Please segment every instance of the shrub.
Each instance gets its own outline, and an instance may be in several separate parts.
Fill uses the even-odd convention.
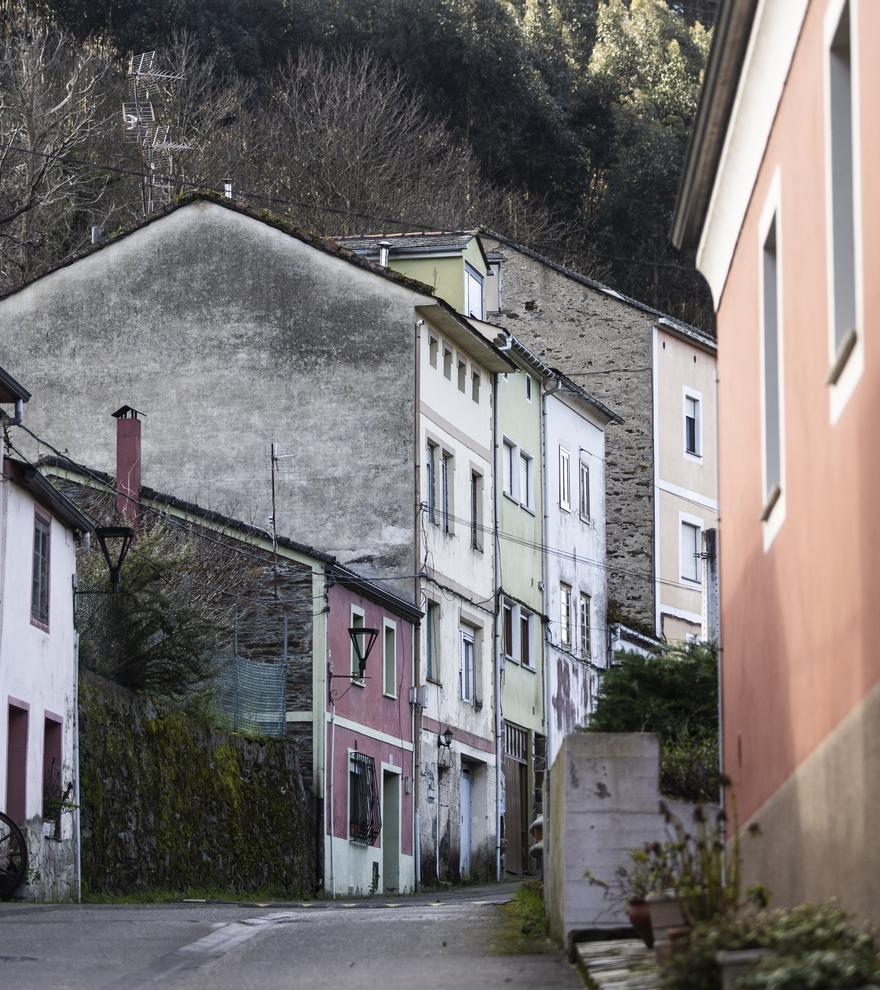
[[[677,647],[668,647],[649,657],[625,652],[617,653],[613,666],[603,675],[596,709],[586,729],[601,732],[655,732],[661,737],[660,780],[661,791],[668,796],[691,801],[718,801],[720,782],[718,764],[718,660],[716,647],[711,643],[693,642]]]

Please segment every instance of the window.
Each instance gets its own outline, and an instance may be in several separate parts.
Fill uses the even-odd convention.
[[[381,833],[381,815],[374,759],[366,754],[355,752],[349,756],[349,836],[352,841],[369,846],[373,844]]]
[[[464,701],[474,704],[475,698],[475,631],[470,627],[461,627],[460,632],[460,653],[459,676],[460,697]]]
[[[701,583],[701,527],[697,524],[682,520],[681,527],[681,579],[697,583]]]
[[[439,340],[435,337],[431,336],[429,339],[429,359],[431,367],[438,368]]]
[[[503,442],[503,493],[512,498],[514,497],[514,478],[515,458],[516,446],[506,439]]]
[[[769,514],[781,493],[781,426],[780,393],[781,369],[779,339],[779,317],[776,215],[769,226],[763,249],[763,278],[762,282],[763,310],[764,438],[765,498],[765,519]]]
[[[465,273],[466,315],[482,320],[484,316],[483,285],[483,277],[468,265],[465,266]]]
[[[520,656],[520,661],[524,667],[532,667],[532,614],[520,608],[519,622],[520,634],[519,640]]]
[[[482,508],[483,502],[483,477],[479,472],[471,471],[471,548],[482,552],[483,544],[482,536],[483,518]]]
[[[352,642],[349,647],[350,651],[350,673],[353,683],[364,686],[365,682],[361,676],[359,659],[354,648],[354,643]],[[364,611],[356,606],[352,606],[350,628],[363,628],[365,625],[365,615]]]
[[[583,659],[591,658],[591,599],[589,595],[581,593],[579,607],[580,645],[580,654]]]
[[[579,466],[579,514],[582,521],[589,522],[591,518],[590,493],[590,473],[588,464],[581,462]]]
[[[425,632],[426,638],[426,679],[439,681],[439,672],[436,652],[439,623],[439,604],[432,602],[428,602],[426,612]]]
[[[466,393],[467,373],[467,366],[465,361],[459,359],[458,364],[458,388],[462,393]]]
[[[50,518],[36,510],[34,520],[33,563],[31,607],[31,619],[34,624],[47,630],[49,619],[50,528]]]
[[[525,385],[526,397],[529,402],[533,401],[532,400],[532,380],[530,376],[526,374],[525,379]]]
[[[476,370],[472,370],[472,398],[475,403],[479,403],[480,399],[481,377],[480,372]]]
[[[847,1],[843,6],[828,49],[828,123],[830,160],[829,191],[830,196],[831,310],[833,325],[833,350],[836,360],[831,379],[836,379],[855,343],[856,322],[854,153],[853,130],[853,81],[851,47],[851,24],[850,5]]]
[[[62,777],[62,720],[52,717],[44,717],[43,757],[43,801],[42,816],[44,820],[55,822],[56,837],[60,838],[60,824],[61,812],[58,806],[60,799],[70,799],[70,794],[65,795]]]
[[[560,642],[562,646],[570,649],[572,645],[572,590],[569,585],[562,583],[560,586]]]
[[[451,349],[444,346],[443,353],[443,367],[444,375],[446,378],[451,380],[453,355]]]
[[[505,602],[503,606],[503,620],[502,633],[503,653],[508,659],[513,659],[514,655],[514,609],[512,604]]]
[[[396,678],[397,680],[396,624],[386,619],[383,623],[383,694],[396,698],[397,692]]]
[[[437,524],[436,497],[436,478],[437,456],[437,448],[435,444],[428,442],[427,447],[427,454],[426,467],[427,471],[426,486],[426,499],[428,518],[430,523]]]
[[[443,531],[448,534],[453,534],[452,503],[452,484],[453,458],[450,453],[443,451],[441,459],[441,480],[440,507],[442,526]]]
[[[520,467],[519,484],[519,499],[522,506],[530,510],[533,508],[534,470],[534,460],[527,454],[520,452],[519,463]]]
[[[571,489],[570,466],[570,454],[565,448],[559,447],[559,501],[560,507],[567,511],[571,511]]]
[[[686,392],[684,400],[685,412],[684,416],[685,448],[686,453],[698,457],[702,455],[701,444],[701,406],[700,397]]]

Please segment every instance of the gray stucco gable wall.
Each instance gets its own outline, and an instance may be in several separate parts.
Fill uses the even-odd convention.
[[[502,257],[502,312],[487,318],[511,331],[545,364],[558,368],[620,416],[624,424],[609,423],[606,429],[606,478],[608,585],[609,602],[619,605],[627,616],[654,627],[654,499],[652,345],[654,316],[608,294],[600,293],[502,242],[482,234],[484,248]],[[550,451],[550,477],[555,479],[555,462]]]
[[[277,483],[278,533],[328,551],[366,575],[412,574],[414,529],[414,306],[429,303],[431,298],[310,246],[259,220],[206,201],[195,201],[0,300],[0,344],[5,368],[28,383],[34,395],[27,409],[27,425],[80,462],[115,473],[115,425],[109,414],[124,403],[143,411],[143,482],[150,486],[268,528],[270,524],[270,443],[277,442],[281,456]],[[403,579],[394,590],[411,600],[413,581]]]

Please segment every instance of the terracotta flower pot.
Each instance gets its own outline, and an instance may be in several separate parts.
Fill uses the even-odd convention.
[[[633,900],[628,903],[627,910],[629,920],[638,935],[648,948],[652,948],[654,943],[650,909],[647,903],[641,900]]]

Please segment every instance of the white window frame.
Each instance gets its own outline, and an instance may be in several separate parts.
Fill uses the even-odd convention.
[[[702,464],[703,457],[703,397],[701,392],[687,386],[683,386],[683,423],[684,441],[683,446],[685,458]],[[695,402],[695,451],[689,451],[687,445],[687,432],[688,404],[689,400]]]
[[[688,587],[698,589],[702,588],[702,535],[704,527],[704,521],[701,517],[679,512],[678,517],[679,565],[680,580]],[[693,562],[696,579],[688,577],[685,571],[686,556],[684,542],[685,526],[696,528],[696,548]]]
[[[459,391],[463,394],[467,393],[468,370],[467,361],[459,354],[457,361],[457,382]]]
[[[466,628],[462,626],[459,630],[459,696],[464,703],[475,704],[476,696],[476,645],[477,639],[476,630],[471,627]],[[468,645],[470,646],[470,666],[467,665]]]
[[[574,626],[572,608],[573,587],[566,582],[560,582],[560,610],[559,614],[560,628],[560,646],[571,651],[573,645],[574,635]]]
[[[444,448],[440,448],[440,523],[442,531],[450,536],[454,534],[454,521],[453,517],[454,509],[454,454]]]
[[[583,460],[579,460],[579,483],[578,506],[579,518],[585,523],[590,524],[592,521],[591,509],[590,470],[589,463]],[[586,501],[586,512],[585,510],[584,501]]]
[[[861,148],[861,80],[859,50],[860,35],[859,28],[860,0],[831,0],[826,11],[824,21],[823,69],[824,73],[824,118],[826,225],[826,261],[828,296],[828,354],[829,370],[826,382],[829,388],[829,415],[832,425],[838,421],[863,374],[865,363],[864,349],[865,337],[864,301],[862,171]],[[841,192],[835,160],[833,91],[836,85],[833,75],[834,43],[844,12],[848,12],[850,41],[849,70],[851,202],[853,309],[853,325],[838,333],[838,302],[835,288],[837,267],[835,260],[835,220],[840,217],[835,208],[835,198]]]
[[[518,472],[519,468],[518,457],[518,446],[506,436],[502,440],[502,494],[518,502]]]
[[[439,670],[438,631],[441,607],[439,602],[428,600],[426,604],[425,615],[425,634],[426,680],[436,683],[440,683]]]
[[[439,338],[432,334],[429,334],[428,338],[429,358],[429,365],[437,370],[439,364],[440,342]]]
[[[429,522],[435,525],[439,525],[439,515],[437,509],[437,455],[440,447],[428,438],[425,445],[426,457],[426,500],[427,514]]]
[[[465,316],[472,317],[482,320],[485,318],[485,289],[483,276],[472,266],[465,261]],[[471,306],[471,282],[479,288],[479,312],[473,313]]]
[[[481,386],[481,375],[480,370],[472,366],[471,377],[471,398],[476,404],[480,404]]]
[[[471,466],[470,475],[470,485],[469,498],[471,518],[470,522],[471,544],[471,549],[477,552],[483,552],[483,502],[485,487],[485,474]]]
[[[443,346],[443,373],[446,378],[451,381],[452,379],[452,369],[454,357],[453,350],[444,343]]]
[[[359,662],[354,647],[354,643],[350,641],[349,648],[350,652],[349,665],[349,674],[352,685],[361,687],[365,687],[365,678],[359,677]],[[349,627],[352,628],[356,626],[355,619],[359,617],[362,626],[366,626],[366,614],[364,609],[359,606],[352,604],[350,608],[350,616]]]
[[[569,512],[571,511],[571,471],[570,467],[571,457],[570,452],[560,444],[559,449],[559,504],[562,509]]]
[[[383,672],[383,695],[387,697],[397,698],[397,675],[398,671],[397,656],[397,645],[398,641],[397,628],[397,623],[384,617],[382,628]],[[386,637],[388,629],[393,632],[394,651],[394,655],[392,659],[393,665],[393,675],[392,682],[389,689],[387,674],[388,674],[388,657],[386,651]]]
[[[505,659],[511,661],[516,662],[517,647],[516,638],[517,628],[516,626],[518,609],[514,602],[504,598],[502,606],[502,653]],[[508,614],[510,617],[510,640],[509,644],[505,642],[506,638],[506,624]]]
[[[532,612],[520,607],[516,627],[518,635],[517,652],[519,661],[523,668],[529,670],[534,670],[536,666],[535,661],[535,638],[533,634],[534,624],[534,616]],[[523,645],[525,641],[528,652],[528,661],[523,657]],[[524,639],[523,630],[524,623],[526,628],[526,634]]]
[[[519,448],[518,465],[518,480],[519,484],[518,501],[523,508],[530,512],[534,512],[534,458],[521,448]],[[525,473],[526,491],[522,491],[523,467],[525,467]]]
[[[526,398],[529,403],[532,403],[532,399],[533,381],[531,375],[525,374],[525,390]]]
[[[758,243],[757,248],[759,285],[758,302],[758,324],[760,364],[759,388],[761,409],[761,490],[763,549],[768,551],[785,518],[786,506],[786,491],[784,353],[784,245],[782,223],[780,170],[777,168],[773,176],[758,228]],[[775,225],[776,316],[777,383],[778,419],[779,476],[778,490],[768,491],[767,452],[767,431],[765,337],[765,248],[771,229]]]
[[[582,659],[592,659],[592,596],[585,592],[580,592],[578,602],[579,640],[579,649]],[[586,646],[584,641],[586,631]],[[586,608],[586,622],[585,619],[585,606]]]

